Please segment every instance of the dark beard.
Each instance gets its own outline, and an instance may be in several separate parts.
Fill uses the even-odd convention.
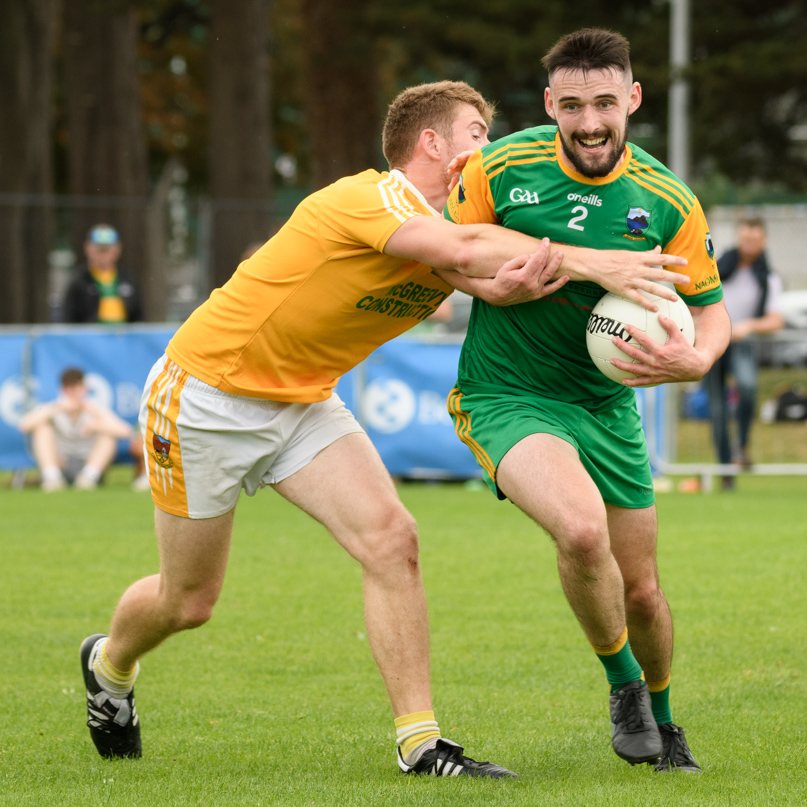
[[[628,135],[628,119],[626,116],[625,130],[623,139],[617,148],[613,149],[611,156],[605,163],[601,163],[596,167],[592,168],[580,158],[578,156],[559,129],[559,134],[564,155],[578,173],[588,178],[601,178],[606,176],[612,172],[623,155]]]

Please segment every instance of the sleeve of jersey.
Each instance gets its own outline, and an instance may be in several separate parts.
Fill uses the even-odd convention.
[[[456,223],[497,223],[498,219],[496,215],[494,202],[488,178],[483,165],[483,155],[481,150],[477,150],[468,161],[457,184],[451,193],[444,209],[444,217]]]
[[[700,204],[696,203],[674,237],[664,248],[663,252],[687,258],[688,264],[680,270],[691,278],[688,285],[676,285],[676,289],[687,304],[693,306],[702,306],[718,302],[724,297],[715,258],[714,248],[706,219]]]
[[[348,243],[368,246],[381,253],[389,238],[407,220],[428,212],[407,197],[405,189],[395,176],[387,176],[380,180],[356,178],[356,182],[342,187],[328,198],[326,203],[321,206],[319,212],[320,223],[331,230],[338,239]]]

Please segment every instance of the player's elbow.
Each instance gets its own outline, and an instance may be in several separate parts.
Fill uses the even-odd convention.
[[[470,277],[492,277],[496,273],[486,270],[483,264],[483,258],[480,241],[473,233],[469,233],[466,237],[462,238],[454,249],[452,257],[454,270],[462,275]]]

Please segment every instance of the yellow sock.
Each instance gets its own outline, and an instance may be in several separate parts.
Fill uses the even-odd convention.
[[[435,719],[433,711],[423,711],[401,716],[394,720],[397,733],[397,743],[400,747],[401,754],[404,759],[416,748],[423,743],[431,739],[437,739],[441,737],[439,727]]]
[[[109,659],[106,648],[108,640],[106,638],[96,654],[93,669],[98,684],[113,697],[120,698],[125,698],[132,689],[139,670],[139,662],[130,671],[121,671],[114,666]]]

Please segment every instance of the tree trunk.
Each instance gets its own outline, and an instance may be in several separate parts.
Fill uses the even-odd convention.
[[[0,5],[0,173],[0,195],[10,194],[0,198],[0,323],[46,322],[50,320],[47,296],[48,284],[48,256],[52,232],[52,216],[49,197],[52,192],[51,114],[52,56],[58,0],[8,0]]]
[[[123,248],[121,261],[140,281],[147,317],[153,320],[164,319],[165,282],[161,266],[150,266],[148,243],[148,168],[146,139],[139,100],[137,54],[139,34],[138,15],[135,0],[65,0],[64,5],[64,77],[67,127],[69,136],[68,153],[69,186],[71,193],[86,198],[75,205],[73,228],[75,249],[83,257],[82,245],[89,229],[98,222],[107,222],[119,231]]]
[[[342,177],[374,167],[380,162],[380,136],[382,120],[379,108],[377,75],[372,34],[368,31],[367,4],[361,0],[344,0],[338,4],[327,0],[303,0],[305,45],[308,65],[306,80],[307,111],[312,143],[312,174],[315,187],[320,188]]]
[[[220,286],[233,274],[245,249],[254,242],[267,240],[271,233],[271,205],[273,170],[270,106],[269,45],[269,24],[270,0],[211,0],[210,89],[210,153],[209,157],[211,208],[211,279],[213,286]]]

